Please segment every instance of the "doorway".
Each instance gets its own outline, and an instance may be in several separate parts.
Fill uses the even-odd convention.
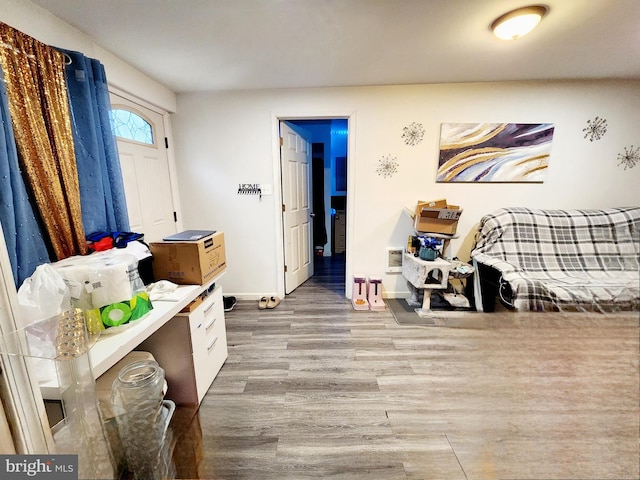
[[[112,116],[116,130],[116,138],[124,186],[131,232],[144,232],[146,242],[158,241],[167,236],[177,232],[177,221],[172,182],[171,167],[168,154],[168,144],[164,126],[164,115],[111,91]]]
[[[306,131],[312,146],[312,194],[313,226],[311,239],[315,265],[314,276],[326,271],[326,264],[332,264],[331,272],[340,272],[344,281],[347,252],[347,205],[348,183],[347,179],[349,139],[348,133],[348,118],[305,118],[286,121]],[[283,177],[283,190],[288,188]]]

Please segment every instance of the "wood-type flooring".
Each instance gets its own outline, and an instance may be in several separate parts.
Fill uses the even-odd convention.
[[[190,478],[225,479],[382,479],[469,480],[492,479],[606,479],[639,479],[639,313],[601,315],[546,313],[537,314],[442,312],[445,327],[398,326],[390,312],[354,311],[344,295],[344,264],[324,258],[317,266],[316,275],[292,293],[274,310],[257,310],[257,302],[241,301],[226,316],[229,357],[200,406],[193,438],[181,437],[178,445],[193,444],[195,464],[178,466],[178,473],[187,471]]]

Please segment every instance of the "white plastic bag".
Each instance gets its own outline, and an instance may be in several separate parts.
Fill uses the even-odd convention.
[[[18,291],[18,301],[21,312],[22,328],[38,321],[52,317],[72,308],[70,295],[70,291],[61,275],[49,264],[42,264],[36,268],[35,272],[23,282]]]

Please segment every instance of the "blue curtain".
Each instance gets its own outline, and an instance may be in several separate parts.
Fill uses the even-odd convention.
[[[19,167],[17,151],[14,136],[3,72],[0,67],[0,120],[2,124],[0,131],[0,219],[15,281],[17,287],[34,272],[38,265],[49,262],[50,258],[37,220]]]
[[[111,129],[110,116],[111,107],[104,67],[98,60],[89,58],[78,52],[58,49],[70,58],[66,68],[66,74],[78,173],[83,225],[87,235],[97,232],[114,232],[130,230],[123,182],[116,141]]]

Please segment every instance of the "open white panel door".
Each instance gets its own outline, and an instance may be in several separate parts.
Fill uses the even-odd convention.
[[[284,254],[285,268],[285,293],[289,294],[313,275],[313,263],[312,226],[313,214],[311,210],[312,202],[311,179],[311,143],[285,122],[280,122],[283,211]]]
[[[145,242],[158,241],[167,236],[176,233],[171,177],[162,115],[117,95],[110,93],[112,109],[125,109],[143,118],[151,127],[152,135],[149,140],[139,141],[116,137],[123,178],[131,231],[143,233]]]

